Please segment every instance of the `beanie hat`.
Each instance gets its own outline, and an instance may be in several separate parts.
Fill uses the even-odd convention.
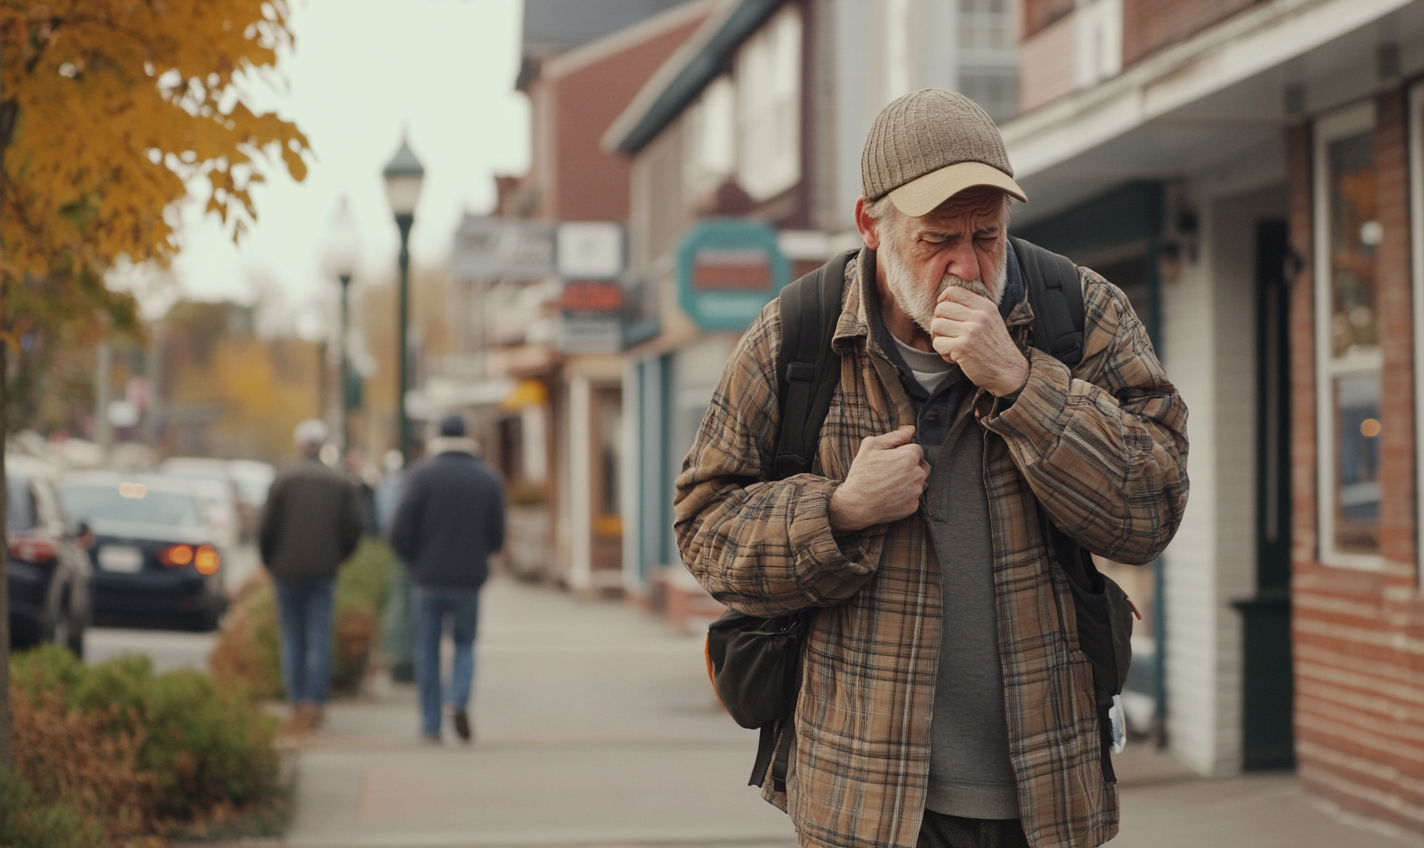
[[[439,426],[439,435],[442,437],[462,437],[466,436],[466,427],[465,422],[462,416],[458,414],[450,414],[441,420]]]
[[[880,112],[870,130],[862,154],[862,194],[872,202],[888,195],[897,209],[909,217],[921,217],[958,192],[976,186],[996,187],[1026,203],[1027,196],[1014,180],[1004,143],[996,125],[984,110],[961,93],[939,89],[926,89],[899,97]]]

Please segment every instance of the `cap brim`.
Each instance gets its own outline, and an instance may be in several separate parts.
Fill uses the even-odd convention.
[[[949,198],[971,187],[986,186],[1000,189],[1022,202],[1027,202],[1026,194],[1010,176],[992,166],[977,162],[964,162],[945,167],[920,177],[892,191],[888,195],[894,205],[901,213],[911,217],[920,217],[927,214]]]

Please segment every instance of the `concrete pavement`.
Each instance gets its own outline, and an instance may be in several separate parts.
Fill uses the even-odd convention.
[[[298,750],[298,812],[285,844],[291,848],[446,848],[498,846],[724,846],[781,848],[795,844],[789,820],[745,785],[757,738],[721,713],[707,685],[700,638],[671,631],[664,623],[621,604],[580,599],[556,591],[496,579],[485,593],[474,708],[477,744],[430,746],[418,742],[415,697],[410,687],[389,687],[362,700],[331,705],[327,727]],[[1255,775],[1209,780],[1193,776],[1168,757],[1136,744],[1119,759],[1124,824],[1112,848],[1277,848],[1395,848],[1424,845],[1424,840],[1370,829],[1329,812],[1304,797],[1290,774]]]

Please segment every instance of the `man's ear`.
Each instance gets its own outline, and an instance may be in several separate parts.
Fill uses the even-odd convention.
[[[870,202],[862,196],[857,199],[855,207],[855,219],[857,228],[867,248],[871,250],[878,250],[881,240],[879,229],[879,224],[869,213]]]

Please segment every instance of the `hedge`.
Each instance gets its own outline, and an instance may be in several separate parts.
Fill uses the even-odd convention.
[[[129,655],[88,667],[63,648],[47,645],[15,655],[10,666],[16,776],[0,782],[0,844],[22,846],[97,845],[140,834],[167,833],[177,829],[202,831],[208,824],[221,824],[264,806],[287,804],[275,745],[276,720],[263,714],[240,687],[218,686],[209,676],[189,669],[155,675],[148,658]]]

